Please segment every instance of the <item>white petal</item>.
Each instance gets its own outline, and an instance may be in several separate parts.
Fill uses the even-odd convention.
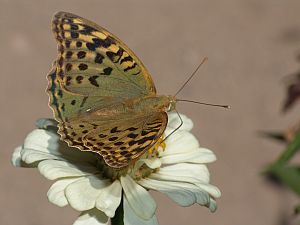
[[[78,218],[73,224],[74,225],[108,225],[109,223],[108,217],[102,212],[96,209],[93,209],[82,213]]]
[[[122,195],[122,188],[119,180],[115,180],[112,184],[107,187],[103,188],[98,196],[97,200],[96,201],[96,208],[100,210],[101,211],[105,212],[106,215],[111,218],[114,217],[116,209],[117,209],[120,204]]]
[[[37,127],[41,129],[48,129],[50,127],[54,127],[52,128],[57,129],[57,121],[53,120],[55,119],[42,118],[40,119],[38,119],[35,124],[36,124]]]
[[[79,211],[83,211],[91,209],[95,207],[95,204],[98,197],[102,189],[109,185],[111,181],[107,180],[102,180],[98,177],[94,176],[88,176],[90,177],[85,177],[77,180],[66,187],[65,192],[66,197],[70,205],[75,209]]]
[[[208,208],[209,206],[209,208],[211,212],[215,212],[217,209],[217,204],[215,200],[213,199],[211,199]]]
[[[60,142],[59,141],[59,137],[57,134],[41,129],[36,129],[27,135],[27,136],[24,142],[24,149],[30,149],[40,151],[46,153],[51,153],[51,154],[60,156],[59,147]]]
[[[163,167],[158,170],[158,172],[150,174],[150,178],[160,180],[173,181],[194,183],[198,182],[203,183],[209,183],[209,172],[206,166],[201,164],[197,164],[179,163],[180,164],[176,164],[168,166]]]
[[[123,198],[124,204],[123,202],[124,212],[124,225],[158,225],[158,222],[156,217],[154,213],[153,217],[148,220],[144,220],[135,214],[135,212],[133,211],[126,198]]]
[[[18,146],[20,147],[15,148],[13,152],[11,160],[12,164],[16,167],[21,167],[22,165],[21,154],[22,146]]]
[[[14,150],[11,161],[14,166],[19,167],[28,167],[30,168],[37,167],[37,163],[34,163],[37,161],[26,160],[26,156],[25,159],[25,161],[22,157],[22,153],[24,153],[24,150],[22,146],[19,146]]]
[[[29,134],[26,138],[24,142],[24,148],[21,153],[23,161],[30,163],[47,159],[64,159],[74,161],[96,162],[96,158],[93,153],[87,152],[83,152],[75,148],[69,147],[64,141],[60,141],[60,138],[56,132],[52,129],[46,130],[40,129],[36,129]]]
[[[65,161],[51,160],[45,160],[41,162],[40,162],[38,166],[39,172],[43,175],[48,179],[52,180],[64,177],[75,177],[87,175],[90,175],[94,173],[98,173],[96,167],[89,165],[83,164],[78,164],[76,165]]]
[[[135,182],[132,178],[127,175],[126,177],[121,177],[121,182],[125,195],[126,199],[128,200],[129,204],[136,214],[140,217],[146,220],[148,220],[152,218],[155,213],[156,208],[156,204],[154,200],[148,192],[142,187]]]
[[[162,155],[167,155],[181,153],[194,152],[196,148],[197,149],[199,148],[199,144],[197,139],[196,139],[194,135],[189,132],[185,131],[178,131],[171,135],[166,141],[166,148]]]
[[[200,188],[208,193],[214,198],[220,198],[221,196],[221,191],[215,186],[210,184],[196,183],[194,184],[196,185]]]
[[[181,122],[179,117],[177,113],[169,113],[168,116],[168,132],[177,128],[178,128]],[[183,123],[179,130],[185,130],[190,131],[193,127],[193,123],[191,119],[190,119],[186,116],[182,114],[180,114],[181,120],[182,118]]]
[[[207,149],[201,148],[199,148],[195,150],[197,151],[184,153],[173,154],[163,155],[161,158],[162,164],[166,164],[185,163],[197,163],[204,164],[213,162],[217,159],[216,158],[215,154],[211,151]],[[170,151],[172,151],[171,148]]]
[[[62,158],[56,155],[55,155],[48,153],[37,150],[29,149],[22,149],[21,154],[22,158],[22,162],[23,161],[29,164],[36,162],[38,162],[44,160],[51,159],[58,160],[62,159]]]
[[[140,184],[145,187],[151,189],[156,190],[165,194],[174,201],[178,204],[182,206],[189,206],[195,203],[197,199],[194,193],[188,190],[181,188],[174,187],[171,182],[163,182],[147,178],[148,179],[143,179],[139,181],[139,185]]]
[[[161,167],[161,160],[158,158],[151,158],[147,159],[142,159],[138,160],[135,164],[135,166],[134,170],[138,170],[142,165],[146,164],[149,168],[154,169]]]
[[[210,198],[209,194],[195,185],[193,184],[186,183],[180,182],[160,181],[148,178],[138,181],[140,182],[138,183],[147,188],[159,191],[166,194],[170,198],[177,203],[182,206],[189,206],[197,202],[197,203],[201,205],[208,206],[209,203],[211,198]]]
[[[52,185],[48,191],[47,196],[48,196],[48,200],[54,204],[61,207],[68,205],[68,202],[65,196],[65,194],[64,192],[66,187],[70,184],[79,179],[77,178],[70,178],[68,179],[64,179],[57,181]]]

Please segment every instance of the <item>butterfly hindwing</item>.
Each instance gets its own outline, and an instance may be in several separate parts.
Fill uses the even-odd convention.
[[[77,146],[84,151],[91,151],[97,153],[102,156],[106,163],[110,166],[116,168],[120,168],[130,165],[128,164],[135,161],[157,142],[165,130],[167,123],[167,114],[164,112],[157,112],[157,113],[146,115],[136,114],[138,115],[125,115],[123,119],[117,118],[112,118],[108,121],[104,120],[98,120],[93,116],[88,115],[82,120],[72,120],[66,123],[60,124],[59,133],[64,136],[68,135],[68,143],[75,146],[79,143],[84,143]]]

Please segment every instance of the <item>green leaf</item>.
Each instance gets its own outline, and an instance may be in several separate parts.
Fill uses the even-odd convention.
[[[285,151],[281,154],[279,158],[276,162],[275,164],[278,165],[282,165],[287,163],[295,154],[299,149],[300,151],[300,129],[296,134],[294,139],[293,140],[287,147]]]
[[[283,166],[275,165],[269,168],[269,173],[270,173],[276,176],[280,181],[286,185],[298,195],[300,196],[300,173],[298,169],[299,168],[288,166]]]

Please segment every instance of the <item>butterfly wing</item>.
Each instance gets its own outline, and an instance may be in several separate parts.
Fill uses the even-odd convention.
[[[92,22],[73,14],[61,12],[54,16],[52,26],[58,45],[59,54],[48,76],[48,93],[50,97],[50,105],[53,109],[55,118],[59,121],[59,132],[62,138],[70,145],[85,151],[92,151],[100,154],[108,165],[117,168],[121,168],[128,165],[130,161],[136,160],[146,151],[154,145],[165,129],[167,122],[167,115],[163,112],[154,112],[148,115],[123,114],[119,116],[100,117],[88,112],[114,105],[122,104],[125,99],[156,94],[155,86],[149,74],[141,62],[128,47],[108,31]]]
[[[60,127],[59,132],[66,140],[69,145],[77,147],[84,151],[91,151],[97,153],[102,156],[107,165],[116,168],[120,168],[125,167],[139,158],[156,143],[163,133],[166,127],[168,119],[166,112],[155,112],[157,113],[145,114],[129,114],[123,115],[123,119],[116,117],[100,118],[91,112],[83,118],[79,118],[72,120],[66,125]]]
[[[58,48],[59,52],[57,60],[57,73],[63,88],[73,93],[91,96],[97,96],[122,97],[127,98],[145,95],[155,94],[156,90],[150,75],[140,60],[135,55],[123,42],[103,28],[88,20],[70,13],[60,12],[54,15],[52,23],[52,29],[58,44]]]

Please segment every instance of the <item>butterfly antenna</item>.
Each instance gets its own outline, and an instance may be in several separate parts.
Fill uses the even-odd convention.
[[[187,80],[176,93],[174,96],[176,97],[186,85],[194,76],[202,65],[209,59],[206,57],[205,57],[198,66],[195,70],[190,76]]]
[[[230,109],[230,106],[229,105],[213,104],[209,103],[201,102],[190,100],[180,99],[176,99],[176,101],[188,102],[193,103],[205,105],[209,106],[220,107],[228,109]]]
[[[165,137],[167,138],[164,138],[162,142],[163,142],[173,134],[183,125],[183,121],[180,115],[176,109],[175,110],[180,120],[180,125],[169,134]]]

